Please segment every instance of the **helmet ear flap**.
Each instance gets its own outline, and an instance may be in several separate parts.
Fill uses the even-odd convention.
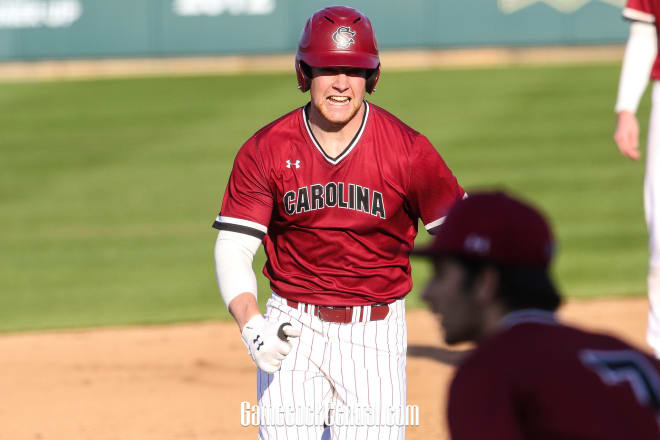
[[[303,93],[308,91],[310,87],[311,77],[311,69],[306,63],[299,59],[296,59],[296,71],[298,82],[298,89]]]
[[[380,75],[380,63],[376,69],[369,70],[367,75],[366,82],[366,91],[370,94],[374,92],[377,83]]]

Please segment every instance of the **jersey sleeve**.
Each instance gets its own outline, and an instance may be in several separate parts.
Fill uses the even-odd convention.
[[[457,180],[440,155],[426,137],[418,134],[410,155],[410,168],[408,192],[409,201],[415,214],[421,219],[428,232],[433,233],[436,228],[441,225],[448,210],[456,201],[465,196],[465,192],[458,183]]]
[[[266,178],[266,172],[255,140],[251,139],[238,151],[224,195],[220,212],[212,226],[217,229],[241,233],[263,239],[267,232],[274,204],[272,192]]]
[[[450,387],[448,409],[448,420],[452,440],[520,440],[524,439],[523,433],[516,416],[517,412],[513,391],[506,379],[497,374],[493,375],[492,370],[483,366],[477,368],[471,367],[466,370],[461,366]]]
[[[653,24],[655,21],[655,17],[652,2],[655,0],[629,0],[622,12],[623,17],[632,21],[639,21]]]

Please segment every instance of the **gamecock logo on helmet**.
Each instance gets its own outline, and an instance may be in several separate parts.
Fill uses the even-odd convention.
[[[337,45],[338,49],[347,49],[350,45],[355,43],[353,38],[356,34],[356,31],[351,31],[350,27],[344,26],[340,26],[337,30],[332,36],[333,40]]]

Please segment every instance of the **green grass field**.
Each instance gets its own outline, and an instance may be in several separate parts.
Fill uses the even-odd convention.
[[[152,323],[223,318],[227,316],[216,286],[211,253],[216,234],[211,228],[235,154],[242,142],[261,126],[306,101],[306,96],[296,92],[294,73],[286,75],[254,75],[10,84],[0,84],[0,331]],[[533,200],[551,216],[559,236],[559,256],[554,272],[563,291],[572,297],[644,294],[647,258],[641,194],[644,164],[621,159],[611,139],[614,123],[613,109],[619,68],[613,65],[508,68],[391,73],[386,70],[372,99],[430,138],[467,189],[500,185]],[[422,262],[414,266],[416,288],[422,286],[429,269]],[[639,113],[645,134],[649,103],[647,97]],[[260,277],[261,299],[267,297],[268,284]],[[260,253],[254,266],[259,272],[265,258]],[[414,290],[409,305],[419,304]]]

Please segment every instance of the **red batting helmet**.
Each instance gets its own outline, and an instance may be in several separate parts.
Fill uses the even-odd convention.
[[[368,69],[366,91],[372,94],[379,78],[380,66],[377,43],[374,31],[368,18],[360,12],[352,8],[341,6],[331,6],[316,12],[308,19],[301,36],[295,62],[299,88],[303,93],[310,89],[310,73],[308,67],[347,67]]]

